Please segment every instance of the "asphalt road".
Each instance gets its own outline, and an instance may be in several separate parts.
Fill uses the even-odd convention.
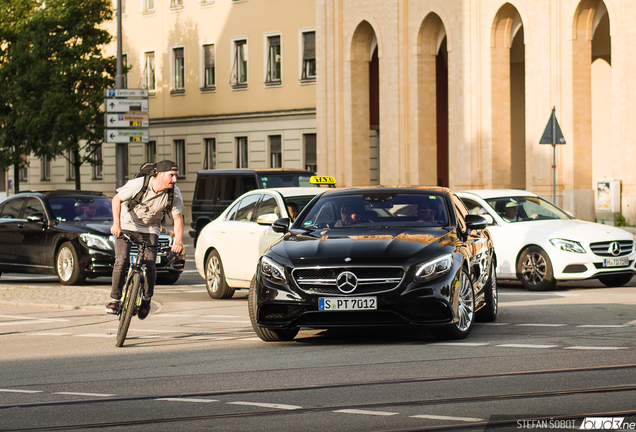
[[[594,282],[560,284],[555,292],[531,293],[514,283],[500,286],[500,316],[495,323],[477,324],[466,341],[438,342],[425,330],[400,328],[317,331],[303,330],[292,343],[264,343],[254,335],[248,317],[245,291],[238,291],[231,300],[211,300],[199,275],[188,271],[175,286],[157,286],[153,311],[145,321],[133,320],[124,348],[114,347],[117,320],[96,309],[56,309],[45,307],[0,305],[0,430],[74,430],[189,431],[198,430],[233,431],[293,431],[462,430],[520,430],[579,429],[584,418],[617,417],[636,428],[636,278],[626,288],[606,288]],[[1,286],[55,286],[55,278],[31,278],[26,282],[22,275],[2,275]],[[109,279],[97,279],[85,287],[108,292]]]

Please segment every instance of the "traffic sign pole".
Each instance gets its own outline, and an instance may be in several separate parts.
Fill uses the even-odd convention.
[[[556,204],[556,145],[559,144],[561,145],[566,144],[564,137],[557,120],[555,112],[555,107],[553,107],[551,115],[547,125],[539,142],[539,144],[551,144],[553,151],[553,159],[552,163],[553,177],[553,204]]]

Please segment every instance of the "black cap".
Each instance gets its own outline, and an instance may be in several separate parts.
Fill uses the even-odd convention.
[[[178,171],[178,167],[176,163],[172,161],[168,160],[163,160],[159,162],[158,162],[156,167],[156,171],[157,173],[161,172],[174,171]]]

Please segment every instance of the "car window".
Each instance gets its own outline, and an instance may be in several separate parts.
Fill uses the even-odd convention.
[[[293,222],[298,215],[305,207],[314,197],[313,194],[309,196],[288,197],[284,198],[285,205]]]
[[[218,201],[233,201],[237,197],[236,192],[236,187],[237,179],[234,175],[220,178]]]
[[[479,215],[481,215],[488,214],[487,210],[477,202],[471,199],[467,198],[461,198],[468,211],[468,214]]]
[[[239,209],[240,202],[241,201],[237,202],[229,209],[229,210],[226,216],[225,220],[234,220],[238,207]]]
[[[234,220],[239,221],[251,221],[254,213],[255,207],[262,195],[260,194],[253,194],[255,195],[250,195],[242,199],[240,204],[237,210]]]
[[[258,207],[257,212],[254,218],[256,219],[263,215],[270,214],[274,214],[278,217],[281,217],[281,212],[279,208],[275,197],[268,194],[264,194],[262,199]]]
[[[43,204],[42,203],[38,198],[32,197],[33,198],[29,198],[26,204],[25,212],[24,213],[27,218],[30,215],[38,213],[43,215],[46,216],[46,215]]]
[[[277,174],[269,173],[260,175],[259,179],[262,186],[262,188],[293,187],[319,187],[319,185],[313,184],[310,183],[311,174],[307,175],[303,174]]]
[[[111,200],[105,196],[89,197],[81,196],[77,197],[71,196],[64,196],[62,197],[53,197],[48,200],[50,206],[53,213],[53,217],[58,221],[80,221],[84,220],[89,221],[105,221],[112,220],[112,209]]]
[[[458,218],[458,224],[461,230],[464,231],[466,230],[466,225],[464,219],[468,212],[464,204],[455,194],[451,194],[451,200],[455,208]]]
[[[0,219],[14,219],[19,218],[21,209],[22,209],[25,199],[23,198],[16,199],[10,200],[3,205],[0,209]]]
[[[239,182],[239,190],[238,195],[241,195],[245,193],[258,188],[256,181],[256,179],[253,175],[248,177],[240,177]]]
[[[507,222],[514,222],[536,220],[559,219],[564,220],[568,220],[572,219],[569,215],[557,207],[542,198],[536,197],[502,197],[486,200],[489,205]]]
[[[204,177],[199,180],[197,187],[196,195],[195,199],[200,200],[213,200],[216,187],[217,179],[216,175],[209,177]]]

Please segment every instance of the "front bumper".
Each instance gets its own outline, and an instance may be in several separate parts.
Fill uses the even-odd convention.
[[[579,254],[561,251],[558,251],[551,256],[554,275],[555,279],[563,281],[568,280],[581,280],[598,278],[599,276],[625,274],[636,274],[636,252],[622,257],[627,259],[627,265],[611,266],[607,266],[606,257],[602,257],[591,253]]]

